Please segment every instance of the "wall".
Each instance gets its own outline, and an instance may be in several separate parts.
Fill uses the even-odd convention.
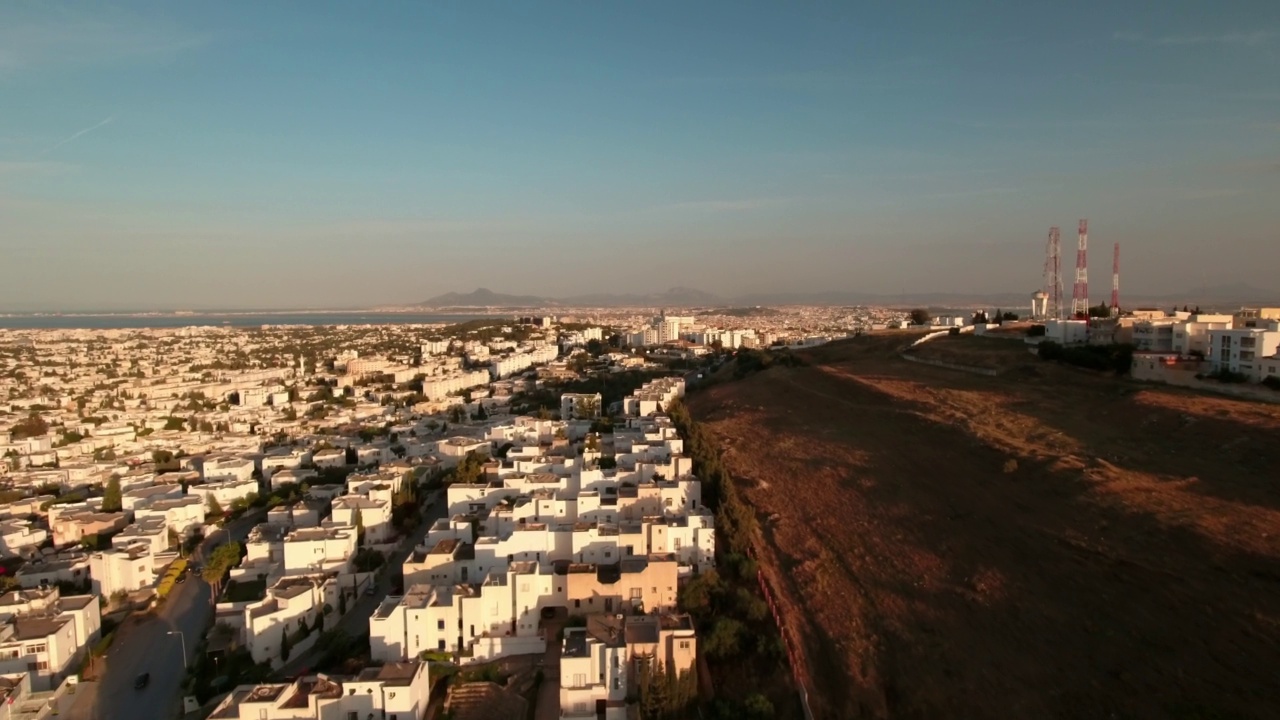
[[[543,655],[546,650],[546,642],[542,637],[484,637],[476,639],[472,657],[462,659],[463,664],[486,662],[497,658],[515,655],[534,654]]]

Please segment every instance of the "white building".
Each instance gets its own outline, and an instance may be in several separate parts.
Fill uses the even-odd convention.
[[[591,394],[565,393],[561,395],[561,412],[560,416],[562,420],[583,419],[593,419],[600,416],[602,409],[602,395],[598,393]]]
[[[1249,327],[1209,331],[1209,350],[1206,356],[1214,371],[1228,371],[1243,374],[1254,382],[1260,382],[1264,375],[1264,359],[1274,357],[1280,349],[1280,321],[1257,321],[1258,327]]]
[[[586,628],[565,628],[562,648],[560,674],[560,698],[561,718],[593,718],[597,720],[627,720],[626,699],[629,688],[628,679],[629,657],[623,624],[611,615],[590,615]]]
[[[132,592],[155,583],[156,576],[153,558],[145,545],[133,545],[126,548],[113,548],[91,554],[89,558],[90,575],[92,592],[95,596],[109,597],[118,592]]]
[[[258,493],[259,485],[255,479],[240,480],[236,479],[190,486],[187,494],[200,497],[202,502],[208,505],[210,496],[225,510],[234,502],[240,499],[247,499],[249,495]]]
[[[491,378],[495,380],[515,374],[534,366],[548,363],[556,359],[560,353],[557,345],[544,345],[532,349],[493,360],[490,369]]]
[[[253,461],[246,458],[222,456],[220,457],[206,458],[203,464],[203,476],[206,482],[227,481],[247,481],[251,479],[256,466]]]
[[[0,673],[25,672],[29,674],[32,689],[51,690],[77,670],[77,662],[99,637],[101,621],[97,598],[92,596],[75,596],[61,597],[56,588],[50,590],[12,592],[0,597],[0,613],[5,619],[0,628]]]
[[[47,530],[34,526],[30,520],[9,519],[0,522],[0,556],[11,557],[26,555],[38,548],[50,537]]]
[[[373,499],[356,495],[348,495],[334,499],[332,503],[332,522],[336,525],[352,527],[353,532],[357,524],[357,512],[359,516],[359,522],[364,530],[364,545],[376,545],[385,543],[392,538],[394,531],[391,520],[391,504],[390,500]]]
[[[215,709],[209,717],[218,720],[367,720],[425,720],[429,701],[430,685],[427,662],[414,660],[369,667],[354,676],[307,675],[285,684],[244,685],[235,688]]]
[[[1083,344],[1088,342],[1089,334],[1088,322],[1084,320],[1050,319],[1044,322],[1045,330],[1045,340],[1052,341],[1062,345]]]

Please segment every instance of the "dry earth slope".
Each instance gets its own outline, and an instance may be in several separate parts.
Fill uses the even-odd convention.
[[[1017,342],[983,341],[984,360],[1007,370],[993,378],[905,362],[898,355],[901,338],[879,336],[837,343],[810,352],[806,368],[776,368],[692,394],[688,406],[723,444],[728,465],[761,521],[761,563],[785,604],[788,623],[802,638],[805,668],[818,717],[967,718],[1280,718],[1280,432],[1280,408],[1152,387],[1038,362]]]

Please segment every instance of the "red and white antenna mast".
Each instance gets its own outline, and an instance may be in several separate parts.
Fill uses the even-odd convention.
[[[1061,274],[1060,241],[1060,234],[1058,226],[1050,227],[1048,238],[1044,271],[1044,291],[1047,296],[1046,300],[1045,317],[1052,319],[1061,319],[1063,310],[1063,286]]]
[[[1119,294],[1120,260],[1120,246],[1117,241],[1114,246],[1113,269],[1111,303],[1111,312],[1113,316],[1119,316]]]
[[[1087,318],[1089,305],[1088,295],[1087,266],[1087,244],[1088,236],[1086,219],[1080,219],[1078,233],[1078,248],[1076,266],[1075,283],[1073,289],[1073,294],[1071,312],[1072,317],[1080,317]]]

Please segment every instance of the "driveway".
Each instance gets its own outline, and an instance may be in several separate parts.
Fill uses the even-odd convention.
[[[116,639],[101,662],[106,665],[98,680],[88,690],[92,698],[78,699],[68,715],[71,720],[171,720],[179,710],[181,685],[185,675],[185,662],[191,655],[213,618],[209,586],[194,573],[183,583],[176,585],[166,601],[155,614],[137,614],[127,619],[117,631]],[[198,562],[217,545],[228,540],[244,541],[253,526],[263,519],[263,511],[255,511],[210,534],[193,554],[192,562]],[[150,684],[141,691],[134,688],[136,677],[143,672],[150,672]],[[187,657],[182,656],[184,639]]]

